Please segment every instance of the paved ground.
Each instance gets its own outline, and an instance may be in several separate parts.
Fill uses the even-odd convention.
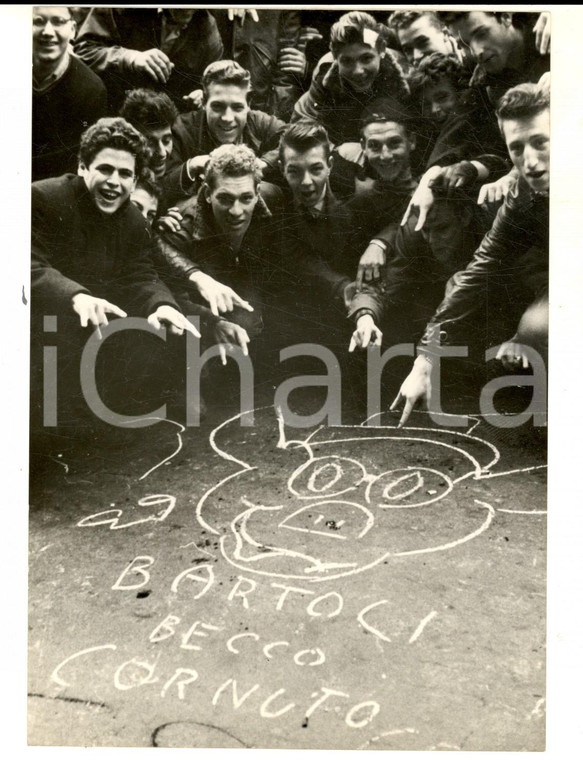
[[[435,428],[425,414],[415,413],[410,427],[397,432],[395,416],[376,418],[374,427],[362,425],[364,410],[352,409],[342,420],[344,426],[302,429],[286,426],[273,407],[273,386],[259,387],[253,427],[241,427],[234,393],[226,405],[213,404],[201,426],[184,429],[167,421],[140,432],[123,448],[79,446],[64,439],[32,457],[30,532],[29,743],[37,745],[387,749],[542,750],[545,745],[545,436],[529,427],[505,431],[473,417],[465,428]],[[321,401],[320,388],[295,394],[296,412],[316,411]]]

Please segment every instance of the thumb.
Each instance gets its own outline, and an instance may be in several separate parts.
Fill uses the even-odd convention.
[[[357,345],[357,343],[353,334],[351,337],[350,343],[349,345],[348,352],[353,353]]]
[[[147,319],[147,322],[156,329],[158,330],[162,329],[162,326],[155,312],[154,314],[149,315]]]

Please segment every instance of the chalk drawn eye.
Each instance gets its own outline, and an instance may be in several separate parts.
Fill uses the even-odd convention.
[[[288,482],[289,491],[299,498],[311,498],[324,495],[328,497],[340,495],[356,488],[366,476],[366,469],[357,461],[349,458],[332,456],[334,457],[321,457],[310,460],[295,470]]]
[[[453,484],[450,478],[439,471],[420,467],[413,467],[409,468],[401,468],[383,473],[368,484],[365,495],[366,501],[371,504],[382,509],[416,507],[429,504],[442,498],[452,490]]]

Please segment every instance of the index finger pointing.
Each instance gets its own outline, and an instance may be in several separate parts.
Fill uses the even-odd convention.
[[[242,299],[238,296],[235,293],[232,297],[232,302],[233,304],[242,308],[250,312],[254,312],[254,308],[246,301]]]
[[[200,332],[196,329],[188,319],[185,320],[184,328],[187,332],[191,333],[194,337],[198,338],[202,337],[201,336]]]
[[[398,424],[398,428],[402,428],[407,421],[410,415],[414,405],[412,401],[408,399],[405,404],[404,410],[400,420]]]
[[[120,308],[113,304],[106,302],[104,309],[106,312],[115,314],[120,317],[124,318],[127,317],[127,313]]]

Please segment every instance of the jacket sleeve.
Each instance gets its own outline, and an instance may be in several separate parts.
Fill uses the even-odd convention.
[[[389,305],[396,305],[406,290],[409,295],[409,286],[418,283],[432,273],[427,267],[428,245],[425,241],[421,232],[415,232],[414,228],[417,218],[411,218],[405,227],[391,225],[391,234],[386,236],[386,249],[386,266],[382,281],[372,284],[364,283],[361,291],[353,297],[348,314],[356,319],[361,315],[357,312],[363,308],[372,311],[378,325]]]
[[[121,305],[129,313],[146,317],[153,313],[159,306],[168,305],[180,310],[178,304],[165,283],[160,280],[156,271],[153,260],[152,241],[144,228],[143,234],[134,235],[131,249],[131,254],[125,261],[116,279],[115,288],[119,293]]]
[[[259,153],[259,157],[268,165],[268,173],[275,173],[279,175],[279,142],[280,138],[287,126],[285,122],[274,116],[266,116],[261,127],[261,144]]]
[[[199,265],[188,256],[192,247],[192,233],[194,225],[194,217],[196,206],[196,199],[192,198],[187,202],[182,210],[182,220],[180,230],[176,232],[165,232],[155,235],[154,241],[156,262],[173,283],[183,287],[191,274],[202,269]]]
[[[92,8],[82,25],[74,45],[76,55],[98,74],[110,70],[131,71],[138,51],[133,50],[123,47],[115,17],[115,9],[109,8]]]
[[[309,119],[325,125],[325,109],[324,105],[327,100],[327,94],[325,89],[322,84],[322,61],[320,61],[315,71],[308,91],[303,94],[295,104],[291,120],[292,123],[301,119]]]
[[[355,293],[348,307],[348,317],[352,319],[356,322],[360,317],[367,313],[371,314],[376,324],[380,325],[384,315],[386,307],[383,286],[372,282],[371,284],[363,284],[362,289]]]
[[[31,261],[31,286],[33,297],[42,300],[45,304],[52,303],[61,310],[71,308],[71,298],[80,293],[91,293],[85,286],[65,276],[53,266],[51,251],[51,242],[55,235],[58,221],[51,212],[50,208],[43,195],[33,183],[32,188],[32,211],[31,222],[32,238]]]
[[[307,72],[302,76],[291,74],[280,69],[278,60],[276,65],[272,84],[274,113],[284,121],[288,121],[291,116],[295,104],[299,98],[306,90],[309,83]],[[287,47],[299,48],[301,25],[301,12],[297,10],[287,10],[281,12],[278,34],[278,52]]]
[[[533,243],[533,237],[529,232],[530,222],[522,210],[521,183],[517,183],[517,187],[507,196],[504,203],[498,212],[490,231],[486,234],[468,266],[451,277],[446,286],[445,296],[427,327],[418,348],[425,353],[431,353],[431,345],[436,343],[453,345],[461,336],[461,332],[468,317],[480,310],[487,296],[489,281],[513,272],[513,265],[519,255],[528,249]]]

